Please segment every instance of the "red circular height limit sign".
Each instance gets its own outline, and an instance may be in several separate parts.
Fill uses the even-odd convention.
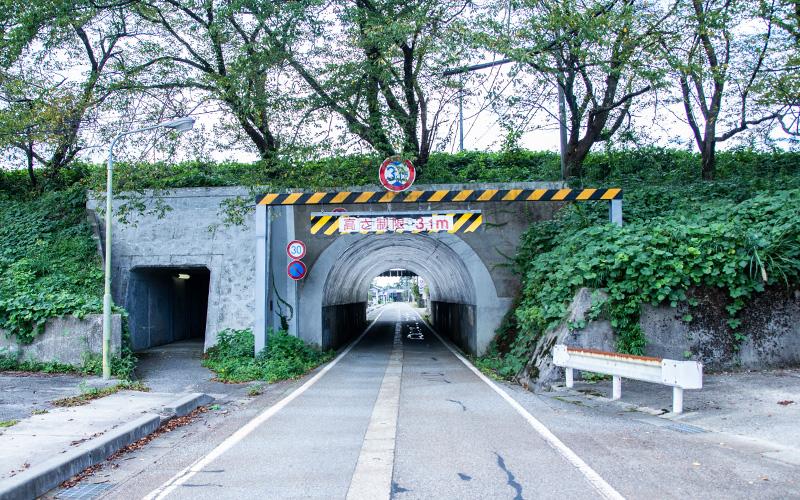
[[[292,240],[287,246],[286,250],[289,257],[295,260],[300,260],[305,256],[306,252],[306,245],[302,241],[298,240]]]
[[[382,185],[388,190],[398,192],[408,189],[414,182],[416,173],[413,164],[408,160],[403,160],[396,157],[388,158],[381,164],[379,171],[379,179]]]

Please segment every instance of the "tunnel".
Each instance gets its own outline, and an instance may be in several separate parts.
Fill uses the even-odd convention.
[[[302,330],[312,332],[316,326],[313,308],[318,307],[320,337],[318,343],[324,348],[337,348],[352,340],[367,326],[366,313],[370,283],[374,278],[391,269],[404,269],[423,278],[428,286],[431,316],[431,321],[436,330],[469,353],[481,352],[487,345],[493,334],[499,308],[505,303],[498,297],[491,275],[475,252],[457,236],[445,233],[419,234],[391,233],[380,235],[353,234],[340,237],[321,254],[310,273],[303,289],[309,292],[304,295],[302,320],[307,324]]]
[[[136,351],[184,340],[204,341],[205,336],[209,291],[210,273],[207,267],[139,267],[132,269],[126,298],[132,347]]]

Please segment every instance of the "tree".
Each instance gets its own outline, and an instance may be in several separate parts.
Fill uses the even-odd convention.
[[[296,113],[302,106],[301,89],[287,76],[283,45],[294,43],[295,35],[301,29],[304,7],[303,2],[270,2],[235,0],[217,2],[194,0],[141,0],[133,2],[132,7],[137,16],[157,31],[149,35],[138,37],[134,52],[120,66],[127,76],[124,88],[137,91],[163,89],[199,91],[203,97],[222,103],[264,160],[274,159],[281,147],[283,130],[305,120]]]
[[[4,55],[0,77],[0,130],[3,146],[15,148],[23,153],[32,185],[37,185],[34,162],[43,166],[46,177],[54,177],[77,156],[84,146],[81,139],[81,132],[112,94],[111,84],[113,77],[109,69],[122,40],[129,35],[126,16],[119,6],[111,4],[98,9],[89,1],[12,2],[4,7],[15,9],[5,22],[0,43]]]
[[[476,38],[483,47],[518,62],[538,83],[537,88],[554,83],[563,91],[566,108],[567,141],[565,155],[567,177],[581,177],[584,160],[594,144],[608,139],[625,125],[635,99],[661,85],[663,72],[653,61],[652,57],[665,14],[643,1],[622,0],[578,2],[574,0],[521,0],[512,3],[513,12],[508,22],[498,22],[495,14],[481,18],[476,33]],[[534,106],[549,105],[538,98]]]
[[[756,87],[759,103],[773,106],[782,107],[784,111],[779,118],[783,132],[793,136],[800,136],[800,0],[762,0],[759,8],[760,16],[765,23],[773,22],[772,47],[771,56],[765,64],[764,77]]]
[[[771,6],[765,16],[760,17],[756,0],[678,0],[676,16],[672,20],[674,31],[662,41],[664,58],[673,69],[680,86],[681,98],[687,121],[702,158],[702,178],[708,180],[714,179],[716,162],[715,155],[717,145],[754,126],[772,124],[781,117],[785,110],[757,102],[754,91],[765,83],[766,69],[771,56],[771,44],[774,34],[774,10]]]
[[[343,120],[348,131],[358,137],[380,154],[386,156],[400,154],[414,159],[419,167],[423,167],[427,162],[443,118],[443,112],[457,91],[441,75],[443,70],[459,61],[460,53],[457,44],[449,43],[454,22],[467,6],[464,0],[336,0],[307,10],[308,19],[318,19],[308,24],[313,31],[313,40],[293,45],[284,42],[274,33],[275,44],[282,43],[288,62],[312,92],[311,106],[332,112]]]

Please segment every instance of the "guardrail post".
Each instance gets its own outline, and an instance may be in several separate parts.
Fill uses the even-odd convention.
[[[566,375],[566,387],[569,388],[573,388],[574,385],[573,370],[572,368],[567,368],[565,369]]]
[[[673,388],[673,413],[678,414],[683,413],[683,388],[675,386]]]
[[[612,400],[617,400],[621,398],[621,376],[612,376]]]

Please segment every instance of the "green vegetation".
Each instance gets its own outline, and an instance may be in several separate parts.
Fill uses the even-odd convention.
[[[14,419],[10,420],[0,421],[0,428],[6,428],[11,427],[19,423],[19,420],[12,420]]]
[[[216,372],[219,381],[235,383],[261,380],[271,382],[299,377],[315,367],[332,359],[333,351],[321,352],[306,344],[301,340],[282,331],[270,331],[268,348],[254,357],[254,336],[250,329],[239,330],[227,329],[218,333],[216,345],[208,350],[202,365]]]
[[[748,300],[768,286],[796,286],[800,279],[800,162],[790,154],[777,155],[763,170],[753,170],[753,153],[735,152],[743,161],[726,165],[726,177],[714,182],[694,181],[685,165],[660,161],[655,157],[626,172],[624,165],[632,162],[617,163],[608,179],[598,184],[622,186],[625,190],[625,227],[617,227],[607,223],[607,205],[575,204],[562,211],[556,220],[535,224],[525,235],[514,266],[524,278],[520,301],[513,314],[507,316],[487,354],[478,360],[479,367],[496,371],[499,376],[510,379],[523,368],[538,337],[562,319],[575,292],[582,286],[605,291],[609,298],[591,313],[609,318],[617,336],[617,348],[622,352],[642,354],[646,342],[638,322],[642,304],[696,304],[689,291],[695,288],[721,289],[727,297],[728,324],[737,343],[745,339],[737,330],[741,320],[736,317]],[[690,314],[683,321],[692,321]]]
[[[102,372],[102,357],[98,354],[84,352],[82,365],[77,366],[53,361],[45,362],[21,359],[20,355],[0,349],[0,372],[6,371],[77,374],[82,375],[91,375],[100,376]],[[130,350],[123,348],[123,356],[112,356],[111,361],[111,371],[113,376],[123,379],[130,379],[136,364],[136,359]]]
[[[119,384],[102,388],[89,388],[81,385],[81,394],[78,395],[51,401],[52,405],[58,407],[71,407],[85,405],[93,400],[105,397],[123,390],[128,390],[144,392],[149,392],[150,388],[139,382],[130,382],[126,381]]]
[[[85,193],[77,186],[64,191],[47,193],[30,201],[0,198],[0,263],[0,328],[14,333],[21,343],[29,343],[42,328],[47,319],[70,314],[80,317],[101,310],[102,284],[103,277],[96,245],[85,219]]]

